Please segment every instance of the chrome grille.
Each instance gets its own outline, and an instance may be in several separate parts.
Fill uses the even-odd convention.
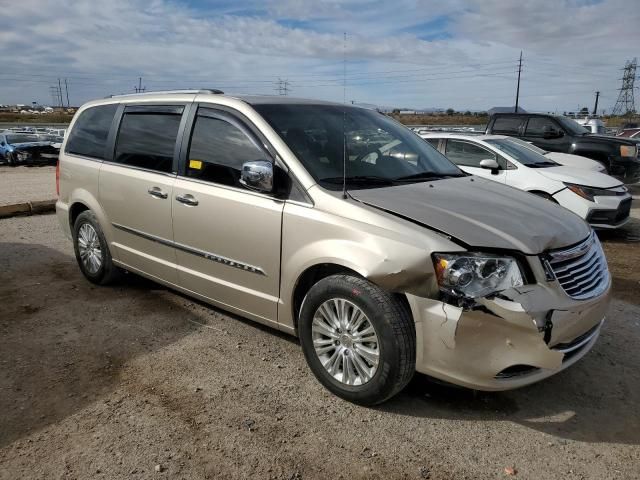
[[[597,236],[593,232],[586,240],[578,245],[566,250],[551,252],[546,259],[554,275],[564,290],[570,297],[581,300],[596,297],[605,291],[609,283],[609,271],[603,251]]]

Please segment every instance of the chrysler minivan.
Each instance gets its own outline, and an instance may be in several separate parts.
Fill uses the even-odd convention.
[[[417,371],[447,382],[479,390],[507,390],[542,380],[572,365],[587,353],[597,340],[609,302],[610,276],[600,243],[588,225],[572,212],[536,196],[465,173],[414,133],[379,112],[340,104],[275,96],[227,96],[216,90],[162,92],[120,96],[86,103],[75,115],[59,156],[57,213],[61,226],[73,243],[79,268],[88,280],[100,285],[114,282],[122,271],[136,273],[213,305],[299,337],[310,370],[327,389],[352,402],[368,405],[382,402],[400,391]]]

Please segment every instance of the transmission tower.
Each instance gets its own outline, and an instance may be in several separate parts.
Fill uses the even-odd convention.
[[[276,83],[275,89],[278,93],[280,95],[285,95],[285,96],[289,94],[291,90],[289,81],[285,79],[278,78],[278,80]]]
[[[636,76],[637,58],[635,58],[631,61],[627,61],[623,70],[622,86],[617,100],[612,112],[613,115],[623,115],[635,113],[634,90],[634,84]]]

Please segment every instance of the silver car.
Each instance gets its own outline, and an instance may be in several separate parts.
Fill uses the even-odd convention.
[[[401,390],[417,371],[448,382],[481,390],[503,390],[524,386],[557,373],[579,360],[595,344],[607,310],[611,279],[599,241],[587,224],[574,214],[544,199],[465,173],[411,131],[378,112],[339,104],[279,97],[232,97],[217,91],[176,91],[124,96],[90,102],[77,111],[60,153],[57,212],[62,228],[72,240],[80,269],[88,280],[101,285],[115,281],[122,270],[134,272],[216,306],[299,337],[309,368],[326,388],[349,401],[369,405],[383,402]]]

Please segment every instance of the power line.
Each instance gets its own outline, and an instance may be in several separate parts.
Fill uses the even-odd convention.
[[[290,82],[286,79],[284,79],[278,78],[275,89],[278,93],[280,95],[286,96],[291,91],[290,86],[289,88]]]

